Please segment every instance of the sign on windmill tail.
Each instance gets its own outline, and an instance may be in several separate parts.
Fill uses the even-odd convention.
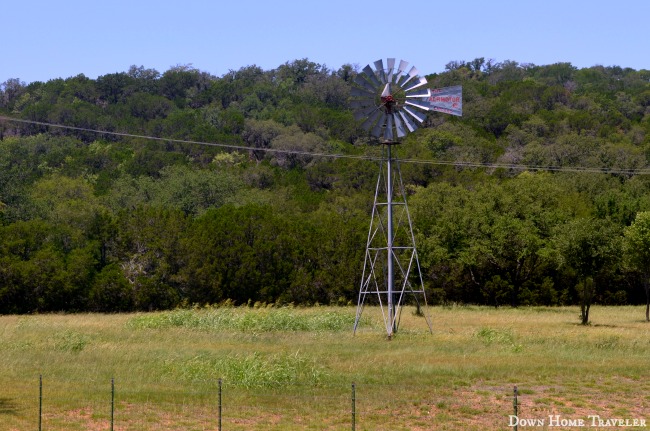
[[[431,90],[431,95],[424,100],[424,101],[428,102],[429,109],[433,111],[445,113],[457,116],[462,116],[462,86],[453,86],[451,87],[445,87]]]

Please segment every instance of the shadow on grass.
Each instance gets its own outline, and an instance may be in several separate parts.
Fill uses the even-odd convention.
[[[586,324],[584,324],[580,322],[567,322],[568,325],[577,327],[592,328],[625,328],[626,326],[617,325],[603,324],[594,323],[590,322]]]
[[[0,398],[0,415],[17,415],[18,411],[18,409],[17,405],[12,399],[6,398]]]

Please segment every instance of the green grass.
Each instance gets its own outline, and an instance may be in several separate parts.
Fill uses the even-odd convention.
[[[525,308],[439,307],[430,309],[434,330],[431,335],[424,319],[405,309],[398,335],[388,342],[379,311],[367,306],[359,331],[353,336],[352,329],[356,310],[352,307],[276,308],[219,307],[152,313],[109,315],[90,314],[68,315],[0,316],[0,430],[34,430],[38,423],[38,377],[43,374],[43,430],[108,430],[110,415],[110,380],[115,377],[115,430],[217,430],[218,381],[222,378],[224,430],[329,430],[351,429],[351,384],[356,383],[357,430],[505,430],[512,410],[513,386],[518,385],[521,416],[541,419],[555,413],[571,419],[589,416],[643,418],[650,424],[650,378],[650,324],[643,322],[644,307],[592,307],[592,326],[577,325],[575,308]]]
[[[280,331],[299,332],[348,331],[354,323],[354,315],[337,309],[323,308],[321,312],[308,314],[292,307],[273,308],[273,307],[258,308],[253,312],[247,308],[221,307],[223,308],[209,308],[201,310],[190,310],[182,309],[161,313],[144,314],[133,317],[127,322],[131,328],[148,329],[185,328],[209,331],[226,331],[231,330],[252,333]]]

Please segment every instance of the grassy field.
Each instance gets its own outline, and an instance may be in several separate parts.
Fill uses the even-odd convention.
[[[513,386],[519,389],[519,418],[544,420],[544,426],[528,426],[524,429],[578,429],[574,427],[550,427],[549,414],[558,421],[584,421],[590,429],[617,429],[621,426],[595,426],[590,417],[646,420],[646,425],[630,429],[650,430],[650,324],[644,323],[644,307],[592,307],[592,326],[579,325],[577,308],[540,308],[498,309],[474,307],[430,308],[434,334],[429,333],[425,320],[409,309],[404,311],[399,334],[391,341],[386,340],[378,310],[366,307],[360,331],[352,335],[355,308],[229,308],[225,307],[143,314],[0,316],[0,430],[38,430],[39,375],[43,376],[42,430],[110,430],[111,378],[115,379],[114,430],[218,430],[218,380],[222,379],[223,430],[350,430],[352,425],[352,382],[355,386],[356,430],[507,430],[513,409]]]

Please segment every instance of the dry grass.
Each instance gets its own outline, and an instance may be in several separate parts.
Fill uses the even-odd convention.
[[[512,387],[519,386],[520,418],[547,418],[551,414],[574,420],[592,415],[645,420],[650,426],[650,325],[643,322],[643,307],[593,307],[591,326],[579,326],[576,308],[543,308],[497,309],[474,307],[430,308],[434,329],[431,335],[423,319],[406,310],[397,337],[387,342],[376,309],[365,308],[365,320],[355,336],[351,330],[355,309],[322,307],[306,309],[211,309],[148,314],[0,316],[0,350],[3,366],[0,372],[0,430],[34,430],[38,422],[38,375],[44,375],[43,429],[108,430],[110,421],[110,378],[116,378],[115,430],[217,430],[217,397],[218,379],[223,378],[223,428],[229,430],[326,430],[351,429],[351,383],[356,382],[357,430],[506,430],[513,410]]]

